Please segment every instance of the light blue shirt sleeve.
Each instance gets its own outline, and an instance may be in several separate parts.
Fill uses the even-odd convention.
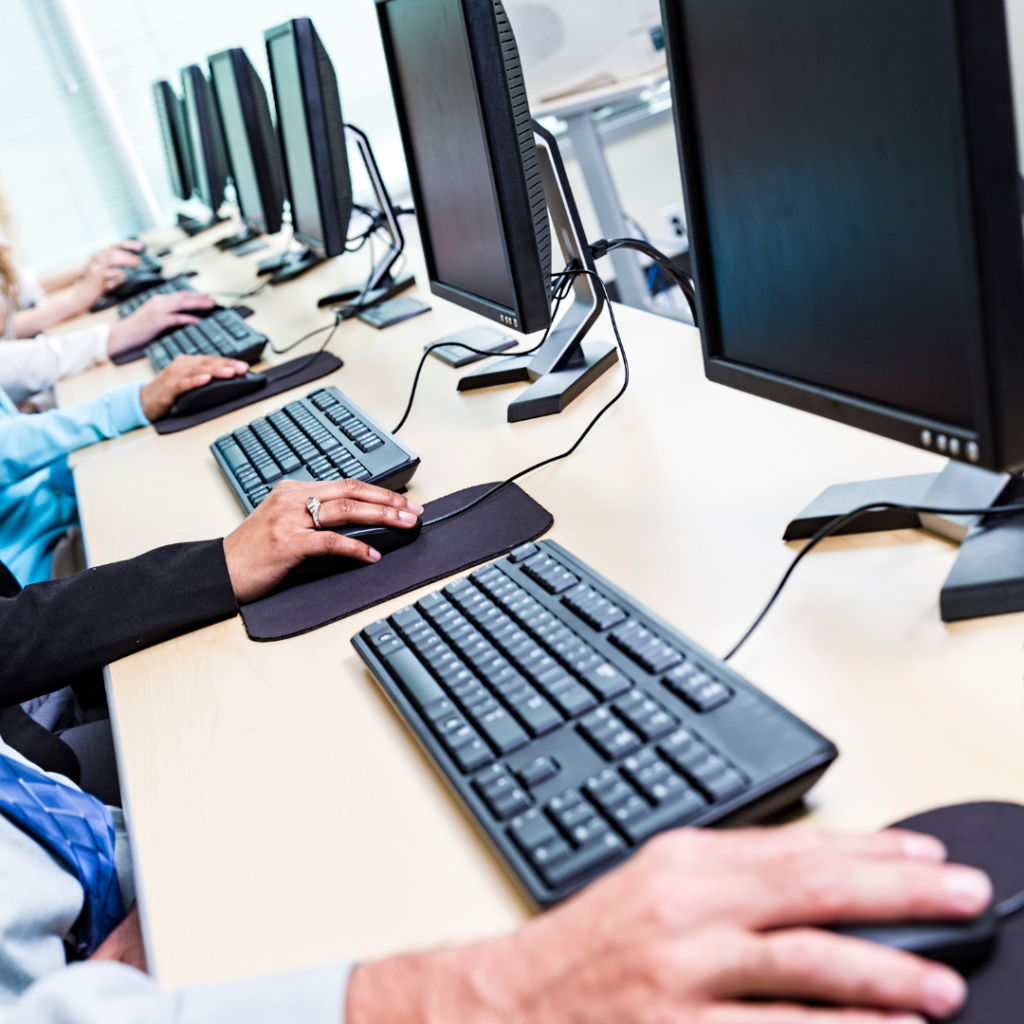
[[[0,487],[8,486],[73,451],[105,439],[111,438],[148,424],[141,402],[142,383],[133,383],[106,391],[95,400],[66,408],[30,415],[19,414],[7,395],[0,389]]]
[[[0,1024],[344,1024],[347,983],[353,964],[341,964],[219,985],[195,985],[172,991],[162,989],[154,980],[130,967],[110,961],[79,963],[54,973],[33,985],[21,998],[0,1013]]]

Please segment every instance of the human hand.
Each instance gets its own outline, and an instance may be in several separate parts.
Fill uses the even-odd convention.
[[[140,261],[137,252],[141,252],[144,247],[142,243],[125,240],[117,245],[108,247],[100,251],[90,260],[77,284],[75,291],[76,304],[84,311],[103,295],[123,282],[126,276],[123,269],[137,267]]]
[[[814,927],[849,922],[963,918],[977,915],[989,905],[992,890],[986,875],[972,868],[942,864],[946,851],[935,838],[895,830],[866,836],[830,836],[798,828],[729,831],[678,830],[653,839],[631,860],[555,910],[538,917],[510,936],[465,947],[394,958],[357,967],[350,978],[346,1016],[347,1024],[555,1024],[655,1024],[924,1024],[924,1015],[945,1019],[963,1005],[965,981],[950,968],[862,940],[842,936]]]
[[[137,903],[134,903],[126,917],[109,935],[88,959],[114,961],[123,963],[145,973],[148,972],[147,961]]]
[[[217,303],[212,297],[195,292],[184,290],[170,294],[153,296],[127,317],[121,319],[111,327],[107,353],[112,357],[147,344],[167,329],[198,323],[198,318],[188,314],[188,310],[212,309]]]
[[[205,385],[215,378],[225,379],[244,374],[249,370],[248,364],[242,361],[222,357],[183,355],[177,357],[151,381],[143,387],[140,396],[144,414],[152,422],[163,418],[169,411],[177,397],[183,393]]]
[[[308,558],[323,555],[345,556],[369,563],[379,560],[380,554],[365,544],[332,532],[329,528],[353,523],[412,528],[423,511],[421,506],[391,491],[354,480],[312,483],[285,480],[279,483],[255,510],[224,542],[225,556],[237,602],[246,604],[268,593],[284,579],[288,572]],[[321,499],[319,518],[324,529],[317,532],[305,503],[310,495]]]

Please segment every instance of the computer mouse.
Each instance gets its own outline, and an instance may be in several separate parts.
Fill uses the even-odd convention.
[[[111,307],[127,300],[164,282],[163,276],[158,273],[140,273],[130,277],[115,288],[98,299],[90,308],[90,312],[98,312]]]
[[[890,923],[875,925],[866,924],[837,927],[831,930],[841,935],[865,939],[945,964],[965,974],[982,965],[991,955],[999,934],[1000,921],[994,908],[978,917],[964,921]]]
[[[250,372],[230,378],[215,378],[205,385],[179,395],[168,414],[173,417],[195,414],[252,393],[266,386],[267,378],[264,373]]]
[[[384,556],[411,544],[419,538],[422,528],[422,519],[418,519],[415,525],[408,529],[378,525],[351,524],[331,529],[337,534],[355,539],[367,544]],[[321,578],[363,567],[369,564],[352,558],[337,556],[322,556],[308,559],[289,574],[290,579],[297,582]]]

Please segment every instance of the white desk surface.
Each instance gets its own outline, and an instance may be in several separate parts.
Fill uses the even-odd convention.
[[[414,593],[291,641],[250,643],[238,618],[152,648],[111,666],[113,704],[150,953],[162,981],[218,980],[355,956],[366,957],[497,933],[523,920],[531,911],[348,643],[362,626],[417,599]],[[797,549],[779,540],[786,521],[830,483],[938,470],[939,457],[706,382],[696,330],[630,308],[616,307],[633,374],[630,389],[572,458],[527,477],[521,485],[556,516],[553,538],[716,654],[726,651],[756,615]],[[946,626],[938,618],[938,592],[957,554],[954,545],[918,530],[830,539],[800,567],[780,601],[733,664],[741,673],[837,743],[842,756],[809,795],[809,821],[831,828],[872,828],[935,805],[973,799],[1024,799],[1022,688],[1024,613]],[[223,536],[243,517],[207,449],[216,437],[289,400],[284,395],[166,438],[148,428],[81,453],[75,475],[92,564],[130,557],[160,544]],[[457,371],[431,359],[412,416],[400,436],[423,458],[409,493],[421,502],[474,483],[498,479],[566,447],[622,382],[620,365],[558,417],[509,425],[504,412],[516,386],[458,395]],[[427,294],[434,312],[382,333],[358,323],[344,324],[331,348],[347,361],[330,379],[385,425],[398,421],[423,344],[477,319]],[[254,298],[255,324],[282,343],[325,320],[314,298],[365,271],[357,256]],[[263,251],[247,260],[213,251],[197,258],[197,286],[245,291]],[[60,386],[62,405],[150,371],[141,363],[93,370]],[[606,314],[593,336],[612,339]]]

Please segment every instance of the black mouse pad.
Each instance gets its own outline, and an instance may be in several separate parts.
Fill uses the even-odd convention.
[[[259,390],[194,414],[176,417],[168,417],[153,424],[158,434],[168,434],[187,429],[246,406],[314,381],[335,371],[343,366],[343,361],[328,352],[321,352],[311,359],[308,355],[275,366],[265,371],[267,378],[267,385]]]
[[[950,861],[975,866],[987,872],[994,885],[996,903],[1024,890],[1024,806],[1009,803],[979,802],[940,808],[900,821],[896,826],[934,835],[946,844]],[[952,1020],[959,1024],[1018,1024],[1024,1020],[1024,915],[1022,911],[1002,927],[995,950],[988,962],[969,975],[969,995],[966,1007]]]
[[[145,348],[149,344],[147,341],[146,345],[125,351],[111,358],[114,365],[123,365],[146,358]],[[253,315],[254,311],[248,306],[240,305],[233,308],[244,320]],[[174,333],[172,331],[165,333]]]
[[[552,515],[513,483],[465,513],[437,526],[425,528],[417,542],[383,556],[377,564],[365,565],[337,575],[281,588],[265,598],[244,607],[241,612],[250,640],[275,641],[306,633],[400,595],[482,564],[544,534],[554,524]],[[484,484],[450,494],[426,505],[423,523],[465,505],[494,485]]]

